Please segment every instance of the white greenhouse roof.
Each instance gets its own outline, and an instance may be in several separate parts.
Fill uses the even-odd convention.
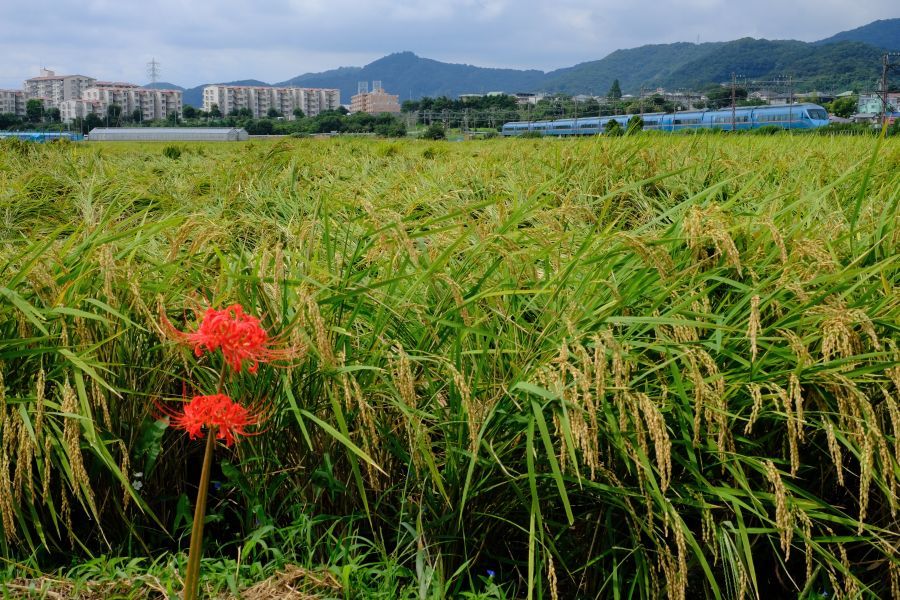
[[[247,140],[248,135],[243,128],[169,128],[148,127],[144,128],[97,128],[90,130],[89,139],[96,141],[110,141],[114,140],[129,141],[233,141]]]

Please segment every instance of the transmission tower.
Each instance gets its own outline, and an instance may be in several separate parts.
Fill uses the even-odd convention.
[[[147,74],[150,79],[151,84],[156,84],[160,78],[161,66],[159,62],[152,58],[150,62],[147,63]]]

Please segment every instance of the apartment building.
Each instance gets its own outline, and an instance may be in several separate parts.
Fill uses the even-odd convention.
[[[26,100],[24,91],[20,90],[10,90],[0,89],[0,114],[11,114],[21,117],[26,117]]]
[[[379,85],[372,92],[362,92],[358,93],[351,98],[351,113],[362,112],[371,114],[392,113],[398,114],[402,111],[399,102],[399,96],[386,93]]]
[[[884,100],[880,94],[864,94],[859,96],[857,111],[859,113],[881,114]],[[887,108],[886,112],[892,112],[900,109],[900,92],[887,92]]]
[[[91,111],[104,115],[110,105],[117,105],[121,107],[123,115],[130,117],[136,110],[140,110],[141,120],[146,121],[164,119],[173,113],[181,117],[183,105],[182,92],[178,90],[156,89],[143,88],[134,84],[115,82],[97,82],[92,86],[85,89],[81,98],[83,104],[73,103],[66,108],[71,118],[83,117]],[[61,108],[61,116],[66,119]]]
[[[90,87],[97,79],[81,75],[57,75],[53,70],[41,69],[40,76],[29,79],[24,82],[25,99],[43,99],[45,108],[59,107],[60,103],[66,100],[73,100],[81,98],[84,90]]]
[[[70,123],[78,119],[83,119],[90,114],[105,115],[105,108],[101,106],[100,101],[93,101],[78,99],[73,100],[65,100],[59,104],[61,122]]]
[[[202,109],[207,112],[212,111],[214,104],[224,116],[242,109],[248,109],[254,118],[266,117],[270,109],[274,109],[290,120],[294,119],[294,110],[299,108],[305,116],[315,116],[325,110],[335,110],[340,107],[340,91],[336,89],[222,85],[211,85],[204,88]]]

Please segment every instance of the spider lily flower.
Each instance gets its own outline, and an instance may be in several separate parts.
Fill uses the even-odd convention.
[[[255,435],[260,432],[248,432],[246,428],[261,425],[269,416],[268,412],[257,407],[247,408],[223,394],[194,396],[190,402],[186,403],[181,411],[175,410],[161,403],[156,404],[162,415],[170,418],[170,425],[187,433],[191,439],[198,439],[204,436],[203,430],[214,431],[217,439],[223,440],[226,446],[231,446],[235,441],[237,436]]]
[[[164,314],[160,315],[164,330],[171,337],[180,342],[193,347],[195,356],[200,357],[207,352],[211,353],[220,350],[226,362],[234,372],[240,372],[246,362],[248,373],[256,373],[260,362],[266,362],[291,359],[298,354],[293,348],[275,348],[273,341],[260,323],[260,319],[246,313],[240,304],[234,304],[220,310],[212,308],[206,310],[198,328],[195,332],[186,333],[178,330],[168,320]]]

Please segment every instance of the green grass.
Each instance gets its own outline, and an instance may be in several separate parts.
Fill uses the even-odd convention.
[[[67,583],[156,578],[164,589],[178,590],[203,445],[157,425],[152,402],[215,388],[218,363],[194,356],[160,336],[159,310],[180,327],[194,326],[197,307],[239,302],[307,352],[293,368],[264,367],[227,388],[233,398],[270,401],[277,409],[266,433],[217,452],[207,527],[203,585],[216,594],[234,594],[292,565],[334,577],[341,587],[313,592],[341,597],[691,598],[889,596],[900,575],[897,492],[900,475],[900,290],[899,286],[900,144],[895,140],[809,136],[640,136],[613,139],[481,141],[458,144],[335,139],[218,145],[118,145],[0,146],[0,364],[3,404],[0,464],[1,551],[17,581],[43,574]]]

